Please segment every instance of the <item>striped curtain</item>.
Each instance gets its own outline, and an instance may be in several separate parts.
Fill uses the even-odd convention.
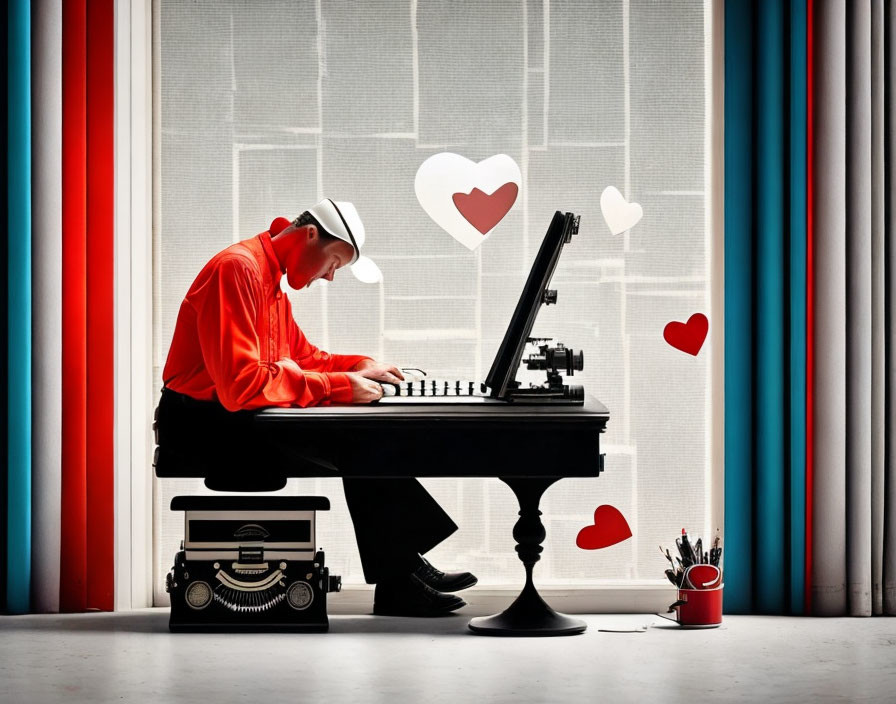
[[[725,471],[726,611],[737,613],[896,614],[896,459],[886,431],[895,431],[892,408],[896,377],[895,301],[890,300],[896,273],[893,239],[894,190],[892,166],[894,72],[892,47],[896,9],[892,0],[805,0],[749,2],[730,0],[725,5]]]
[[[114,193],[113,96],[114,0],[68,0],[62,4],[48,0],[10,0],[7,6],[8,48],[4,77],[7,81],[7,179],[3,189],[7,214],[8,288],[4,309],[7,316],[7,463],[3,485],[7,510],[3,539],[3,602],[8,613],[113,609],[114,480],[113,475],[113,197]]]

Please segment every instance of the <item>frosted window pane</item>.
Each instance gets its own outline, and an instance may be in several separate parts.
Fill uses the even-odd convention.
[[[553,336],[585,353],[585,371],[575,380],[608,406],[612,417],[601,444],[607,452],[606,471],[599,479],[563,479],[544,495],[545,551],[535,575],[541,586],[657,582],[665,568],[655,546],[669,543],[683,525],[708,533],[709,340],[697,359],[673,350],[661,340],[664,324],[709,309],[705,60],[704,2],[522,0],[475,3],[423,0],[413,2],[161,0],[159,36],[161,120],[160,144],[161,220],[157,224],[160,275],[155,300],[157,389],[181,298],[205,261],[228,243],[258,234],[278,215],[293,217],[325,195],[355,202],[368,230],[366,250],[386,276],[383,286],[366,286],[341,271],[334,285],[290,294],[297,320],[311,341],[329,351],[366,354],[447,377],[482,378],[488,369],[544,231],[558,208],[582,214],[582,233],[567,250],[554,278],[560,303],[543,311],[534,333]],[[506,152],[522,166],[523,196],[483,246],[472,254],[439,229],[416,202],[413,185],[416,170],[427,157],[447,149],[477,160]],[[520,584],[522,572],[511,535],[518,508],[510,490],[497,479],[429,479],[424,482],[461,528],[430,555],[437,565],[474,570],[484,585]],[[291,480],[285,492],[328,495],[333,509],[320,517],[319,539],[331,568],[348,585],[364,581],[340,480]],[[156,482],[155,594],[157,603],[167,603],[163,580],[182,534],[182,516],[167,510],[172,495],[205,492],[198,480]],[[575,536],[602,502],[618,506],[633,527],[634,539],[605,550],[586,553],[575,546]],[[600,215],[599,192],[610,183],[643,205],[645,217],[627,236],[611,236]]]

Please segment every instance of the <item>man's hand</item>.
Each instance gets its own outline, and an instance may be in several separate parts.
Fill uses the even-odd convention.
[[[365,377],[372,380],[397,384],[404,380],[404,376],[396,366],[378,362],[374,360],[366,359],[358,364],[355,371]]]
[[[383,395],[383,388],[379,383],[364,376],[358,372],[348,372],[347,375],[351,383],[352,397],[352,403],[368,403],[379,400]]]

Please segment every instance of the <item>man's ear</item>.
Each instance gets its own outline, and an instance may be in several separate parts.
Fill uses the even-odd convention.
[[[318,232],[316,227],[312,224],[306,225],[308,241],[312,241],[318,237]]]

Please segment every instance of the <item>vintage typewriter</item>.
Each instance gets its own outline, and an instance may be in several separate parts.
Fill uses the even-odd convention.
[[[284,631],[327,631],[326,594],[341,589],[341,578],[330,574],[324,563],[324,553],[315,546],[315,511],[329,510],[329,501],[326,497],[254,496],[181,496],[172,499],[171,510],[185,511],[185,537],[166,580],[171,602],[169,628],[172,632],[187,631],[277,630]]]
[[[407,380],[400,384],[383,384],[384,396],[377,403],[386,405],[397,404],[463,404],[498,403],[584,405],[584,391],[582,386],[565,384],[563,374],[570,376],[583,369],[583,354],[549,338],[534,338],[529,336],[541,305],[557,303],[557,291],[548,288],[562,250],[579,231],[580,216],[556,211],[540,247],[515,310],[485,382],[466,380],[422,378],[428,376],[421,370],[408,370]],[[516,380],[516,372],[523,363],[528,370],[544,370],[548,376],[544,384],[531,384],[526,387]]]

